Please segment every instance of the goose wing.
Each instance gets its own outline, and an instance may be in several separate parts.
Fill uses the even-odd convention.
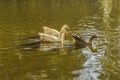
[[[86,40],[85,42],[84,39],[81,39],[83,38],[77,35],[73,34],[72,35],[72,36],[75,40],[75,44],[79,44],[82,45],[86,44]]]
[[[44,26],[43,27],[44,33],[52,35],[55,35],[57,36],[61,33],[55,29]]]
[[[47,42],[58,42],[59,40],[56,36],[47,34],[45,33],[39,33],[41,32],[37,33],[40,35],[40,39]]]

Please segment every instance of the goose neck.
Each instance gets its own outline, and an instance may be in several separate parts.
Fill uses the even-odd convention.
[[[63,44],[66,31],[65,29],[61,29],[59,37],[58,36],[59,39],[62,43]]]

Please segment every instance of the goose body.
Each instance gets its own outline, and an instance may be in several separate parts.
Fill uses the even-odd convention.
[[[72,33],[72,37],[74,38],[74,43],[77,44],[82,45],[86,45],[87,42],[81,37],[77,35],[73,35]]]
[[[97,36],[96,35],[90,36],[92,37],[88,40],[90,41],[87,41],[83,38],[77,35],[73,34],[72,35],[72,36],[74,39],[75,40],[74,43],[76,47],[79,46],[80,47],[84,47],[88,45],[92,48],[91,49],[95,51],[96,49],[97,51],[97,48],[95,44],[94,43],[96,40],[97,42]]]
[[[40,35],[40,41],[45,42],[61,42],[63,44],[64,43],[64,39],[65,35],[67,32],[66,28],[68,28],[68,26],[67,25],[63,25],[60,31],[58,36],[53,35],[55,34],[48,33],[56,30],[52,29],[48,29],[50,30],[52,30],[44,33],[39,33],[41,32],[37,33]],[[55,33],[54,31],[53,33]]]
[[[96,40],[97,40],[97,36],[95,35],[92,36],[88,42],[87,41],[87,40],[77,35],[72,34],[72,38],[73,37],[75,41],[74,40],[75,44],[84,45],[91,45],[95,39]]]
[[[62,26],[61,30],[59,31],[55,29],[47,27],[48,26],[43,26],[44,33],[52,35],[59,36],[60,35],[60,31],[62,30],[69,29],[68,25],[66,24]],[[66,30],[66,32],[67,32],[67,31]]]

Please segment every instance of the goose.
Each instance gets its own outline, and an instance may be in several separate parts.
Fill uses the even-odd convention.
[[[53,35],[51,34],[43,33],[39,32],[38,34],[40,35],[40,41],[43,42],[61,42],[63,45],[64,41],[64,38],[67,33],[67,32],[66,28],[70,28],[66,25],[63,25],[63,26],[60,31],[58,36]]]
[[[48,26],[43,26],[44,33],[52,35],[59,36],[60,34],[61,33],[57,30],[52,28],[46,27]],[[68,25],[66,24],[64,25],[63,25],[61,29],[63,28],[64,29],[69,29]]]
[[[72,34],[72,38],[73,36],[75,46],[84,47],[88,45],[92,48],[91,49],[95,51],[97,48],[94,44],[95,41],[97,41],[97,36],[95,35],[91,36],[91,37],[87,43],[87,40],[75,34]]]

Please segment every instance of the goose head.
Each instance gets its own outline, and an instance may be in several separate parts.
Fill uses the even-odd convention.
[[[60,35],[63,33],[65,33],[66,36],[68,34],[67,29],[68,31],[69,27],[66,23],[65,25],[63,25],[60,31]]]
[[[66,24],[62,26],[62,29],[69,29],[69,26]]]
[[[98,47],[97,49],[98,42],[97,44],[98,38],[96,35],[94,35],[90,38],[89,43],[90,47],[92,51],[97,51]]]

